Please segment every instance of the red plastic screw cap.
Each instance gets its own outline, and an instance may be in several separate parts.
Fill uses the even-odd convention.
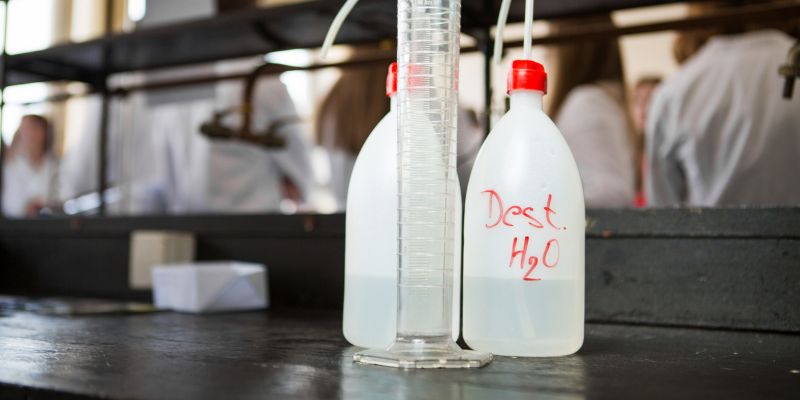
[[[513,60],[512,67],[509,73],[507,83],[507,93],[516,90],[531,90],[540,91],[547,94],[547,75],[542,65],[532,60]]]
[[[386,92],[387,96],[391,96],[397,93],[397,83],[398,67],[396,62],[393,62],[389,67],[386,82]]]

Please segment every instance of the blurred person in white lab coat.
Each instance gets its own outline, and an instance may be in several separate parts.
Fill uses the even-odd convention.
[[[253,133],[261,134],[272,128],[280,138],[285,139],[285,147],[266,148],[256,144],[234,140],[210,139],[200,133],[200,126],[211,118],[214,112],[241,107],[244,83],[240,81],[227,81],[216,84],[214,101],[201,100],[157,107],[152,116],[152,130],[166,161],[162,169],[162,185],[149,193],[159,193],[164,197],[167,211],[171,213],[250,213],[292,211],[281,207],[288,198],[303,211],[312,200],[317,186],[310,159],[311,146],[309,137],[304,131],[294,105],[284,84],[274,75],[259,77],[254,92],[251,124]],[[233,113],[222,120],[226,126],[236,129],[242,125],[242,113]],[[221,73],[232,69],[223,65]]]
[[[637,142],[628,111],[625,90],[623,69],[619,46],[615,38],[572,42],[554,47],[552,52],[557,68],[550,74],[555,80],[550,99],[550,113],[564,136],[576,160],[582,180],[586,205],[590,207],[629,207],[633,205],[637,181],[638,165],[636,153]],[[572,30],[586,25],[599,26],[614,26],[609,15],[594,17],[555,21],[552,28],[555,32]]]
[[[782,98],[783,80],[777,72],[796,40],[784,31],[746,23],[737,27],[683,34],[676,42],[675,55],[683,64],[680,70],[664,82],[654,95],[646,135],[647,158],[646,195],[650,206],[684,206],[706,207],[726,205],[800,205],[800,185],[796,184],[800,170],[800,95],[790,100]],[[699,14],[727,6],[725,2],[692,6],[692,14]],[[796,19],[781,28],[796,32]]]
[[[22,119],[4,160],[3,177],[3,214],[9,217],[30,217],[38,215],[41,209],[51,205],[57,200],[56,193],[57,160],[52,153],[52,130],[49,121],[44,117],[37,115],[25,115]]]
[[[386,94],[386,78],[390,61],[362,67],[350,67],[343,70],[340,78],[334,85],[320,106],[316,123],[318,139],[321,146],[326,149],[330,163],[331,179],[330,185],[335,197],[338,210],[345,210],[349,181],[356,158],[368,136],[378,123],[389,111],[389,100]],[[474,112],[464,108],[459,108],[457,127],[457,171],[461,185],[463,195],[474,161],[483,139],[482,129]]]

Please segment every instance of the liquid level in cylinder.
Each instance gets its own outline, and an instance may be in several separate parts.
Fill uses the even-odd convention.
[[[397,279],[392,277],[383,277],[363,275],[351,275],[347,279],[343,325],[343,331],[348,341],[358,346],[370,348],[384,348],[392,344],[396,336],[397,316]],[[441,327],[445,335],[450,332],[454,340],[458,338],[459,315],[457,310],[453,312],[450,326]],[[421,319],[440,318],[441,304],[436,311],[431,307],[423,307],[415,312]],[[455,297],[453,307],[457,309]]]

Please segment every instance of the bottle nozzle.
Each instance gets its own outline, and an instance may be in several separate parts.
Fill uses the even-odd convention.
[[[540,91],[546,94],[547,90],[547,75],[543,65],[531,60],[513,60],[512,67],[509,73],[507,83],[507,94],[514,90],[531,90]]]
[[[389,67],[386,82],[386,95],[390,97],[397,93],[397,77],[398,71],[397,62],[393,62]]]

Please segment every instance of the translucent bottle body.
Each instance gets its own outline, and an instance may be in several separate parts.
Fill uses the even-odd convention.
[[[467,190],[464,232],[464,338],[471,348],[500,355],[517,356],[557,356],[575,353],[583,343],[584,298],[584,251],[585,213],[581,183],[575,161],[564,139],[554,124],[541,110],[541,91],[512,91],[511,109],[499,122],[487,138],[475,162]]]
[[[398,266],[397,248],[398,244],[397,213],[398,194],[397,145],[397,116],[393,100],[392,111],[384,117],[369,136],[356,161],[349,184],[346,220],[345,287],[343,321],[343,332],[346,339],[353,345],[370,348],[386,348],[394,341],[397,328]],[[460,276],[461,254],[460,248],[461,224],[461,202],[460,187],[453,192],[456,209],[454,231],[458,239],[453,256],[454,264],[452,306],[454,310],[451,327],[453,341],[458,337],[460,318]]]

